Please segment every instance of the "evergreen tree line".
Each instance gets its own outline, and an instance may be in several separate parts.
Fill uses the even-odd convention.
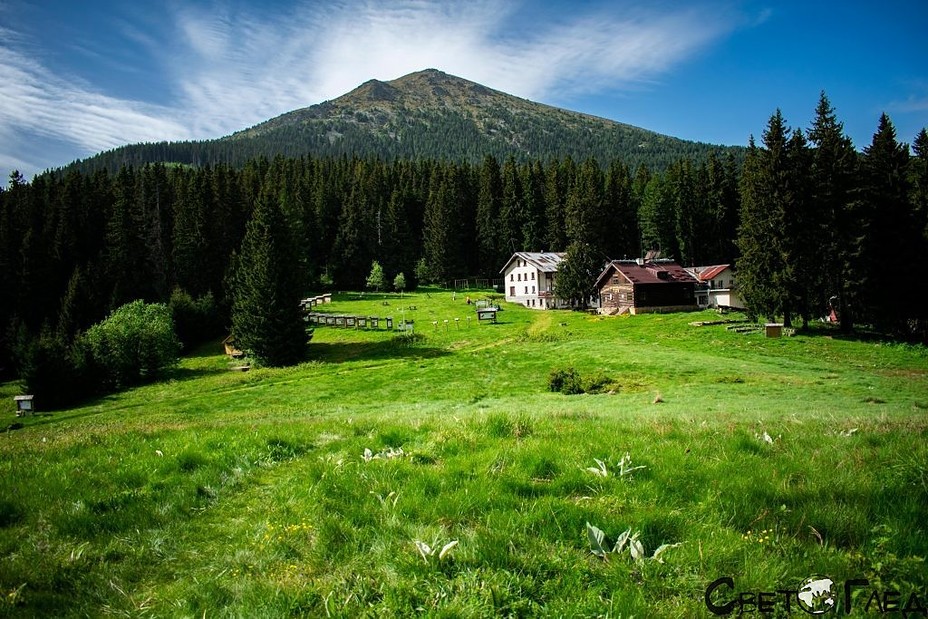
[[[317,158],[359,157],[364,158],[465,161],[478,166],[488,154],[502,162],[512,156],[519,162],[571,158],[580,161],[592,156],[604,162],[618,156],[632,169],[644,166],[660,171],[683,157],[701,161],[711,152],[732,153],[740,162],[743,158],[744,147],[723,147],[673,138],[630,126],[583,118],[579,115],[552,112],[532,114],[515,114],[501,105],[480,112],[488,116],[482,126],[470,114],[449,110],[406,110],[396,115],[375,111],[335,111],[320,107],[294,112],[233,135],[213,140],[146,143],[123,146],[74,163],[67,167],[89,174],[103,167],[113,173],[126,166],[141,167],[147,163],[162,162],[196,166],[225,164],[238,167],[255,158],[282,156],[288,158],[312,157]]]
[[[23,351],[44,334],[65,346],[116,308],[135,300],[170,304],[180,339],[188,346],[234,327],[233,310],[260,306],[259,294],[287,295],[287,305],[314,290],[362,290],[375,260],[389,283],[402,273],[410,290],[421,281],[445,284],[458,277],[494,277],[514,251],[565,251],[580,258],[583,273],[597,272],[607,258],[636,257],[654,248],[684,264],[737,263],[744,297],[755,315],[815,318],[824,314],[833,297],[846,328],[865,322],[901,335],[924,334],[924,311],[917,304],[918,266],[925,263],[928,138],[923,130],[914,142],[914,156],[896,140],[889,118],[883,117],[871,145],[856,153],[823,95],[814,125],[807,132],[788,130],[780,113],[771,118],[760,147],[752,143],[743,167],[729,153],[696,161],[681,158],[660,173],[614,161],[560,159],[524,161],[487,155],[480,164],[434,160],[384,160],[360,157],[255,159],[238,168],[223,164],[196,167],[149,164],[108,172],[44,174],[27,183],[15,172],[0,194],[0,363],[7,377],[22,371]],[[269,321],[284,339],[292,333],[293,314]],[[265,275],[232,267],[265,264]],[[282,362],[298,353],[291,351],[277,359]],[[249,299],[235,291],[254,290]],[[260,327],[238,324],[238,331]]]
[[[790,129],[779,110],[771,116],[758,147],[752,137],[741,177],[741,199],[737,265],[741,296],[754,316],[782,317],[788,327],[798,318],[804,326],[833,308],[844,331],[851,331],[855,324],[865,324],[891,336],[928,341],[928,282],[920,272],[928,262],[928,133],[922,128],[912,146],[899,142],[889,117],[883,114],[871,142],[860,154],[854,149],[826,96],[822,94],[810,130]]]

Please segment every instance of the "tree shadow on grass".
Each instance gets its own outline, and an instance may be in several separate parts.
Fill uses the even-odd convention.
[[[443,357],[452,354],[444,349],[420,345],[415,337],[409,338],[399,336],[390,340],[378,342],[318,343],[311,343],[308,347],[307,361],[327,363],[342,363],[354,361],[383,361],[393,359],[427,359]]]
[[[811,337],[820,337],[837,340],[868,343],[914,345],[928,345],[914,336],[907,337],[875,330],[866,326],[858,326],[852,331],[842,331],[838,325],[815,323],[810,323],[809,327],[805,329],[797,328],[796,334]]]

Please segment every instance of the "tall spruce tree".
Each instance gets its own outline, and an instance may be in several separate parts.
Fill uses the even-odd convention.
[[[589,245],[597,255],[606,255],[610,230],[606,229],[606,209],[604,173],[596,160],[591,157],[584,161],[577,172],[576,179],[568,189],[565,213],[565,223],[567,239],[571,244],[579,243]]]
[[[595,294],[595,280],[601,271],[601,267],[604,262],[603,257],[591,244],[581,241],[570,243],[563,259],[559,265],[554,287],[555,296],[569,302],[573,306],[581,309],[585,309]]]
[[[848,302],[848,270],[852,253],[854,220],[852,212],[858,156],[850,139],[845,135],[842,123],[838,121],[833,107],[823,91],[808,136],[812,148],[810,172],[810,196],[815,215],[811,223],[819,239],[817,255],[822,278],[821,285],[811,300],[814,305],[824,310],[834,304],[843,331],[850,331],[853,327],[853,319]]]
[[[298,302],[301,294],[297,273],[292,267],[295,257],[288,227],[278,204],[269,196],[263,193],[255,205],[251,219],[248,223],[240,251],[236,259],[230,283],[230,295],[232,299],[232,331],[240,348],[247,351],[263,363],[272,366],[288,365],[301,361],[305,349],[306,336],[299,310]]]
[[[747,307],[748,313],[751,317],[765,316],[772,319],[779,309],[778,298],[773,282],[773,275],[776,271],[775,253],[771,249],[771,234],[776,224],[765,198],[769,186],[763,170],[763,152],[756,146],[752,135],[743,166],[740,189],[741,193],[741,213],[737,243],[740,255],[737,265],[740,294]]]
[[[822,285],[822,273],[818,254],[822,238],[819,230],[817,209],[810,199],[810,153],[804,134],[798,130],[794,130],[787,144],[785,184],[781,220],[781,246],[783,269],[781,277],[784,294],[784,319],[787,323],[791,320],[790,311],[799,315],[805,328],[814,314],[821,317],[823,309],[815,298]]]
[[[864,149],[861,168],[860,207],[859,216],[862,228],[857,238],[855,262],[855,293],[853,297],[869,322],[878,329],[898,335],[907,335],[907,319],[913,308],[898,296],[901,291],[908,291],[907,299],[925,298],[923,278],[913,277],[906,266],[915,264],[919,233],[916,227],[909,201],[908,167],[909,161],[908,145],[897,142],[895,129],[888,116],[884,113],[870,145]]]
[[[642,251],[659,251],[665,256],[672,255],[676,244],[675,239],[674,204],[672,192],[664,175],[658,174],[650,176],[643,190],[638,213],[638,222],[640,233]]]
[[[924,127],[917,135],[912,145],[914,156],[911,160],[910,165],[911,201],[917,229],[921,231],[923,241],[921,251],[923,256],[928,247],[928,131]],[[920,263],[925,264],[924,260]]]
[[[565,205],[568,186],[568,171],[573,171],[573,163],[569,158],[563,163],[553,159],[547,166],[545,177],[545,218],[546,224],[545,243],[547,250],[559,252],[566,250],[567,242],[565,220]]]
[[[637,210],[632,191],[632,180],[628,167],[620,160],[616,159],[611,162],[607,172],[605,194],[606,205],[607,227],[610,232],[606,251],[606,255],[613,258],[636,257],[640,254],[639,239],[637,220]]]
[[[428,278],[431,282],[445,284],[452,278],[461,274],[461,256],[457,231],[460,227],[459,216],[459,197],[458,176],[450,163],[433,169],[430,191],[424,214],[423,251]]]
[[[502,199],[502,183],[500,167],[496,159],[491,155],[486,155],[479,173],[479,187],[477,204],[476,225],[479,265],[480,274],[489,277],[496,274],[508,255],[500,246],[499,222]]]

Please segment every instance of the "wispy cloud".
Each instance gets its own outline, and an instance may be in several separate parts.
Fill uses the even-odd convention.
[[[559,15],[556,22],[539,23],[531,19],[531,10],[519,10],[518,3],[490,0],[475,2],[440,2],[409,0],[402,2],[345,2],[320,8],[317,4],[305,4],[283,15],[230,14],[200,9],[182,9],[177,16],[178,28],[187,44],[182,57],[171,61],[179,70],[175,76],[195,115],[194,133],[224,133],[286,111],[336,97],[370,78],[390,79],[430,66],[524,97],[541,100],[564,100],[566,92],[587,93],[639,85],[653,79],[734,28],[734,18],[709,5],[663,13],[604,8]]]
[[[287,111],[336,97],[370,78],[391,79],[431,66],[524,97],[557,104],[577,95],[639,86],[655,79],[737,27],[736,19],[705,3],[697,9],[633,10],[625,3],[570,7],[563,13],[536,20],[540,5],[499,0],[460,1],[413,0],[385,3],[363,0],[322,3],[306,1],[259,12],[235,10],[221,0],[208,5],[201,3],[176,4],[167,19],[174,31],[154,34],[130,20],[116,22],[125,37],[156,61],[165,91],[174,93],[176,104],[165,106],[106,95],[98,86],[58,74],[10,45],[0,44],[0,137],[5,137],[0,163],[14,159],[30,133],[69,142],[85,154],[137,141],[219,137]]]
[[[71,144],[79,155],[109,149],[131,142],[183,139],[190,135],[184,124],[172,119],[177,113],[173,110],[140,102],[111,97],[95,91],[92,85],[55,74],[37,61],[13,49],[0,45],[0,135],[3,145],[0,149],[0,161],[26,168],[45,169],[49,164],[35,165],[36,153],[30,151],[30,142],[36,138],[58,140]],[[5,40],[4,33],[0,31],[0,40]]]

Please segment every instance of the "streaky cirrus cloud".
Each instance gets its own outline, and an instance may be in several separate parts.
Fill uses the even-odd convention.
[[[93,85],[56,74],[36,60],[14,49],[0,44],[0,139],[3,145],[0,149],[0,165],[7,169],[19,169],[24,172],[33,173],[50,166],[52,162],[42,161],[42,155],[29,147],[37,141],[65,142],[73,148],[76,157],[109,149],[131,142],[183,139],[189,136],[189,129],[174,119],[177,111],[143,102],[112,97],[95,90]],[[15,36],[8,37],[0,31],[0,40],[15,40]]]
[[[174,4],[167,20],[172,31],[154,34],[125,16],[110,20],[152,59],[166,90],[173,93],[176,103],[159,105],[106,94],[100,86],[59,74],[17,47],[17,38],[0,34],[0,165],[22,164],[40,169],[65,162],[42,162],[42,153],[30,151],[30,134],[72,146],[75,158],[132,142],[219,137],[288,111],[339,96],[370,78],[389,80],[430,66],[523,97],[556,104],[570,100],[572,94],[642,87],[738,27],[738,17],[725,12],[723,5],[709,11],[709,7],[652,10],[630,7],[624,3],[572,6],[537,20],[542,4],[486,0],[454,2],[414,0],[386,3],[361,0],[345,0],[333,3],[298,2],[268,10],[235,10],[225,2]]]
[[[516,3],[486,0],[456,3],[413,1],[394,3],[343,3],[321,8],[311,4],[286,15],[260,17],[248,14],[230,15],[201,9],[181,9],[176,20],[187,44],[184,57],[171,63],[186,69],[175,78],[198,116],[193,120],[193,132],[214,135],[238,129],[277,114],[339,96],[368,79],[392,79],[417,70],[434,67],[525,98],[548,101],[565,101],[573,94],[642,85],[735,28],[736,19],[719,8],[707,14],[706,7],[661,13],[600,8],[561,16],[557,21],[538,23],[518,11]]]

